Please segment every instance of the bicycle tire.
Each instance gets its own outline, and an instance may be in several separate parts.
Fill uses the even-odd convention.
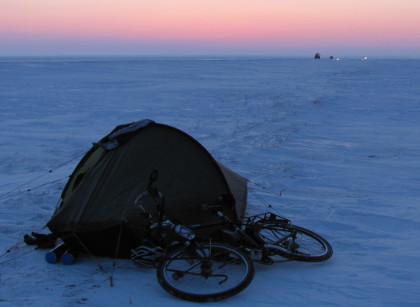
[[[333,253],[332,247],[328,241],[318,234],[305,228],[299,226],[283,223],[279,223],[268,221],[259,221],[254,228],[254,236],[260,243],[265,244],[268,249],[275,254],[277,254],[292,260],[311,262],[320,262],[329,259]]]
[[[159,284],[169,293],[179,298],[186,300],[200,302],[218,301],[234,295],[245,289],[251,282],[255,274],[253,263],[249,256],[240,250],[232,247],[223,243],[207,243],[201,245],[201,256],[187,247],[181,246],[169,252],[162,260],[159,264],[157,270],[157,276]]]

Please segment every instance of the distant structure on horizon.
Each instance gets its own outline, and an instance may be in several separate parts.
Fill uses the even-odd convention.
[[[319,52],[315,53],[314,59],[321,59],[321,56]],[[335,58],[335,57],[331,55],[330,57],[329,55],[329,59],[332,60],[336,59],[337,61],[342,60],[339,57]],[[360,59],[362,60],[367,60],[367,57],[363,57],[363,58]]]

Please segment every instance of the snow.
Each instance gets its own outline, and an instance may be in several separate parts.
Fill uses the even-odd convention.
[[[256,202],[250,193],[249,211],[275,211],[289,218],[296,224],[313,230],[328,239],[334,249],[334,257],[323,263],[282,262],[269,266],[256,264],[256,277],[246,290],[231,298],[208,305],[252,306],[416,306],[420,300],[420,141],[420,60],[370,59],[365,61],[349,58],[339,61],[279,58],[0,58],[0,306],[129,306],[193,306],[197,304],[176,299],[160,288],[153,269],[137,268],[129,260],[81,257],[75,265],[50,264],[44,261],[46,250],[36,250],[22,242],[23,235],[32,231],[48,233],[44,226],[52,214],[66,180],[85,151],[117,125],[147,118],[179,128],[198,140],[218,160],[250,180],[250,186],[272,206]]]

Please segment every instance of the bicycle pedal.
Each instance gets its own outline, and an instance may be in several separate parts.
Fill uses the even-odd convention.
[[[263,257],[262,257],[259,262],[264,265],[272,265],[274,262],[275,261],[271,258],[267,256]]]

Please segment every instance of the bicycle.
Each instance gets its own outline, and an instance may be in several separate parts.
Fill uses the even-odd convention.
[[[263,264],[274,264],[272,256],[278,255],[294,260],[313,262],[325,261],[332,256],[333,250],[328,241],[321,236],[310,230],[292,224],[290,220],[270,212],[263,213],[251,216],[241,221],[234,221],[223,213],[224,202],[231,201],[228,196],[223,196],[217,201],[213,203],[200,205],[203,211],[208,211],[219,217],[219,221],[206,224],[183,225],[175,224],[169,220],[163,221],[164,209],[164,198],[160,192],[151,186],[158,176],[155,170],[151,175],[147,191],[141,194],[136,200],[136,204],[146,196],[150,196],[156,201],[158,221],[149,226],[149,235],[140,246],[132,250],[131,260],[138,264],[157,267],[157,277],[160,284],[165,290],[177,297],[194,301],[211,301],[220,300],[236,294],[245,289],[252,281],[254,274],[254,267],[250,258],[251,254],[257,254],[261,257],[257,261]]]
[[[245,289],[251,282],[254,276],[254,268],[253,263],[249,256],[240,249],[233,247],[222,242],[214,242],[210,241],[204,242],[197,240],[194,231],[183,225],[175,224],[169,220],[164,220],[164,197],[153,185],[157,178],[157,172],[155,169],[150,176],[149,183],[146,191],[139,195],[135,201],[136,205],[149,220],[149,234],[140,246],[132,250],[131,260],[138,264],[157,267],[157,280],[164,290],[177,297],[187,300],[204,302],[221,300],[234,295]],[[146,197],[150,197],[156,202],[157,216],[157,222],[153,222],[153,218],[144,208],[141,203]]]

